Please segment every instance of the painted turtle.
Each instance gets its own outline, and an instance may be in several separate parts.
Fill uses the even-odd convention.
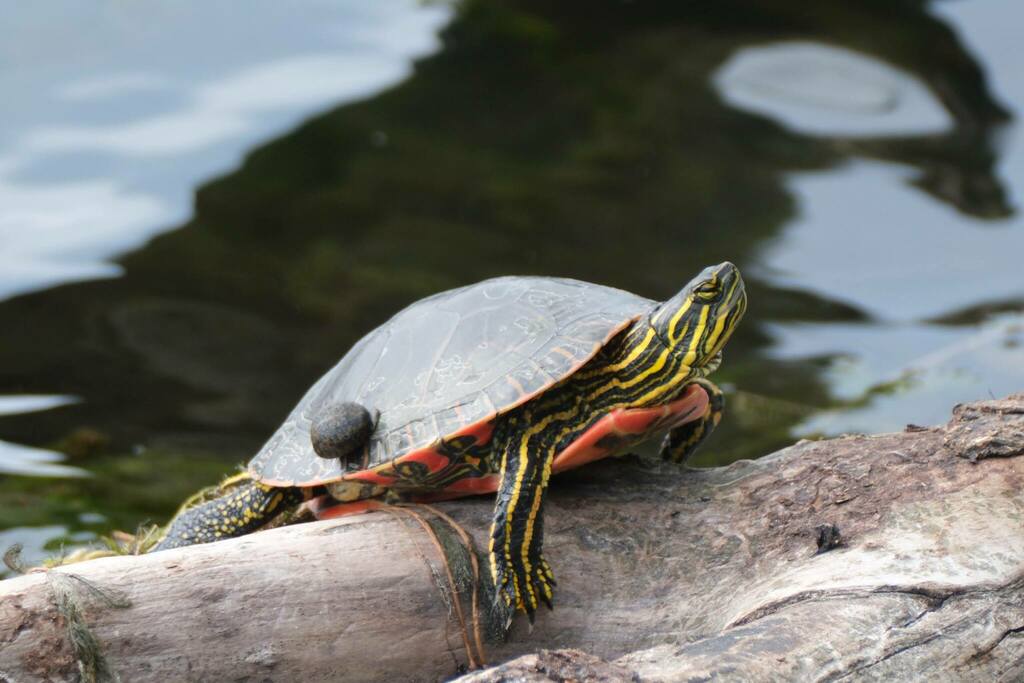
[[[540,601],[551,607],[553,575],[542,555],[542,502],[550,474],[605,456],[665,431],[662,456],[682,463],[719,423],[723,402],[721,392],[704,377],[720,364],[721,350],[747,308],[741,274],[730,262],[705,269],[673,298],[661,304],[621,290],[573,280],[541,277],[501,277],[435,295],[412,304],[362,339],[312,387],[252,461],[242,481],[219,498],[186,508],[172,521],[157,550],[241,535],[263,526],[282,511],[304,502],[322,518],[340,514],[366,500],[396,494],[412,500],[431,500],[498,491],[489,548],[492,579],[505,604],[533,614]]]

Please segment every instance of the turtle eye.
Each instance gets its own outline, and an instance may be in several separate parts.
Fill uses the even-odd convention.
[[[709,280],[702,283],[695,288],[694,291],[695,296],[704,302],[711,302],[717,299],[721,295],[721,290],[717,281]]]

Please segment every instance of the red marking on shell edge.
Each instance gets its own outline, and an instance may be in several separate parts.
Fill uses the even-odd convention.
[[[610,435],[624,437],[628,441],[632,437],[640,437],[650,432],[668,429],[699,418],[706,411],[709,399],[705,391],[697,385],[691,385],[680,398],[664,405],[651,408],[616,410],[605,416],[567,447],[557,454],[552,464],[552,473],[559,473],[611,455],[618,449],[597,445],[603,438]]]
[[[454,435],[455,437],[464,436],[473,436],[476,444],[483,444],[489,442],[492,436],[494,428],[493,421],[490,420],[470,425],[458,431]]]
[[[415,462],[425,465],[430,474],[436,473],[450,463],[449,457],[439,451],[432,445],[407,453],[391,462],[372,469],[346,474],[342,478],[346,480],[363,481],[388,486],[393,484],[396,478],[393,467],[397,464]],[[487,443],[492,437],[494,426],[492,421],[474,423],[459,430],[448,436],[448,440],[468,436],[473,437],[476,444]]]

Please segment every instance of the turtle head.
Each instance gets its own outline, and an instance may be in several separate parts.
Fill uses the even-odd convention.
[[[718,265],[707,267],[676,295],[656,308],[649,317],[649,323],[662,343],[680,357],[685,365],[706,374],[714,369],[720,359],[720,352],[736,327],[746,309],[746,296],[743,281],[738,269],[730,261]]]

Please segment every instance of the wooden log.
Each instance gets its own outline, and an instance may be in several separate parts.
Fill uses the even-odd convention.
[[[466,681],[563,680],[567,670],[598,679],[685,680],[718,675],[738,679],[944,678],[1020,680],[1024,673],[1024,395],[957,407],[948,426],[800,443],[764,458],[709,470],[685,470],[628,457],[555,478],[547,507],[546,552],[558,579],[555,612],[540,612],[533,628],[518,616],[506,640],[495,639],[486,614],[481,627],[488,661],[502,666],[468,674]],[[275,529],[239,539],[141,556],[109,558],[0,582],[0,681],[76,681],[83,653],[69,644],[67,606],[56,608],[61,596],[71,593],[110,670],[126,681],[326,681],[445,680],[477,661],[470,590],[453,601],[443,556],[424,527],[404,510]],[[482,497],[440,504],[484,548],[492,501]],[[424,510],[450,560],[454,585],[466,588],[471,571],[457,534]],[[88,586],[125,593],[132,606],[118,608],[98,598]]]

